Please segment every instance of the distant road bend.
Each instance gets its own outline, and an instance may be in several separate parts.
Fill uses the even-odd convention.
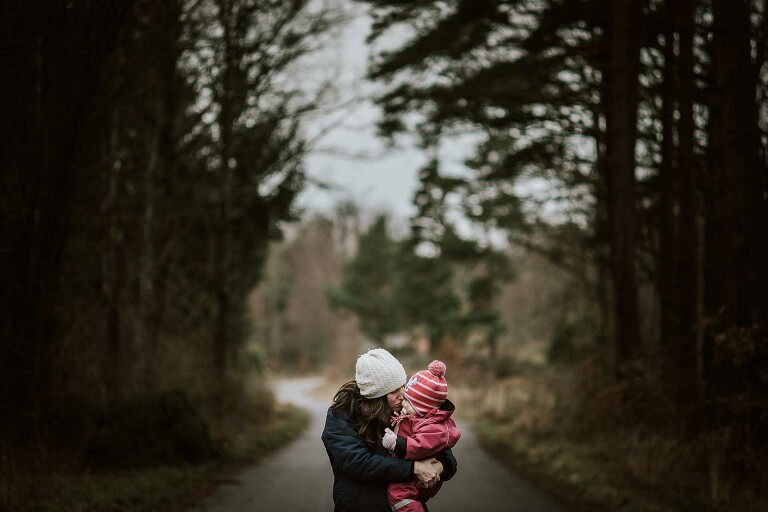
[[[292,403],[309,411],[311,415],[309,427],[299,438],[277,452],[241,472],[229,483],[221,486],[191,510],[195,512],[220,512],[283,511],[330,512],[333,508],[331,492],[333,480],[330,466],[320,438],[329,401],[314,398],[312,391],[321,384],[320,378],[278,380],[274,385],[278,400]],[[482,451],[469,424],[458,422],[462,430],[462,438],[454,450],[459,466],[457,475],[444,485],[438,495],[429,502],[431,512],[566,512],[556,502],[513,474]]]

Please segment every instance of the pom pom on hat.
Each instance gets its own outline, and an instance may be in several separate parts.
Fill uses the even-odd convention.
[[[362,396],[366,398],[377,398],[388,394],[404,385],[407,378],[405,371],[401,363],[385,349],[379,348],[370,350],[365,354],[359,356],[356,363],[355,379]]]
[[[413,375],[406,386],[404,392],[404,397],[417,412],[420,416],[432,410],[440,407],[447,397],[448,388],[447,383],[444,377],[446,370],[445,364],[440,361],[436,360],[428,365],[428,369],[420,371]]]
[[[435,360],[427,366],[430,373],[437,377],[444,377],[446,370],[446,365],[442,362],[438,360]]]

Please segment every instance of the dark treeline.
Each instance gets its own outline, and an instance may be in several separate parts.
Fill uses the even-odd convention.
[[[328,274],[340,282],[327,291],[333,305],[356,312],[362,332],[375,341],[417,329],[438,350],[479,335],[493,366],[503,333],[501,289],[514,272],[502,250],[488,242],[502,232],[512,245],[539,253],[571,276],[579,314],[563,315],[549,353],[561,350],[598,360],[602,376],[584,375],[596,398],[606,397],[607,425],[632,422],[673,433],[701,452],[712,496],[735,510],[751,498],[735,491],[741,475],[763,475],[761,457],[768,447],[768,73],[768,9],[765,0],[447,0],[435,1],[359,0],[370,8],[373,44],[383,40],[391,48],[374,54],[368,76],[380,84],[381,135],[417,134],[431,159],[421,172],[409,234],[394,240],[384,217],[372,222],[343,271],[330,238],[335,227],[322,222],[283,251],[267,278],[279,286],[318,291]],[[223,417],[242,383],[243,343],[250,331],[244,316],[247,295],[261,279],[270,241],[281,237],[281,222],[295,219],[294,201],[305,182],[303,117],[317,110],[329,89],[302,85],[304,61],[340,17],[323,3],[300,0],[103,0],[7,0],[0,5],[3,80],[0,87],[0,475],[8,470],[5,454],[21,446],[40,446],[66,431],[67,417],[94,404],[119,403],[179,388],[208,409],[209,418]],[[323,360],[322,341],[335,335],[334,319],[318,305],[272,291],[263,298],[267,348],[314,363]],[[467,163],[471,178],[448,175],[440,148],[465,131],[482,137]],[[93,416],[70,420],[73,444],[86,443]],[[355,341],[350,333],[335,349],[351,353]],[[393,30],[407,39],[394,49],[386,37]],[[314,314],[314,321],[298,326],[287,321]],[[734,486],[724,491],[719,476],[727,472]],[[472,222],[470,238],[456,214]]]
[[[396,27],[410,35],[402,45],[378,52],[372,60],[368,76],[385,86],[377,101],[385,112],[379,130],[389,138],[405,132],[418,134],[425,148],[437,156],[442,142],[466,131],[483,134],[474,156],[465,163],[473,170],[471,179],[447,179],[438,156],[421,175],[446,194],[452,195],[467,217],[483,228],[503,231],[513,243],[541,253],[567,271],[596,307],[592,347],[613,380],[645,386],[643,391],[621,397],[627,411],[655,395],[655,406],[639,411],[641,421],[656,421],[653,411],[663,410],[689,439],[699,439],[719,455],[710,459],[711,468],[726,459],[733,470],[758,472],[759,457],[768,445],[768,383],[764,369],[768,359],[768,178],[766,163],[768,140],[766,111],[768,10],[764,1],[724,0],[570,0],[409,2],[366,0],[375,21],[370,39],[376,42]],[[419,241],[424,224],[415,218],[412,237]],[[449,242],[455,233],[449,226],[442,231]]]
[[[119,0],[102,2],[13,0],[0,6],[2,61],[0,212],[0,432],[13,444],[45,440],[51,412],[69,399],[97,403],[178,389],[212,408],[223,408],[238,385],[239,352],[249,328],[244,317],[246,296],[259,280],[269,241],[281,236],[280,222],[294,218],[293,201],[304,184],[302,118],[321,104],[326,90],[309,90],[296,79],[304,58],[319,46],[339,16],[323,5],[304,1],[208,0],[171,1]]]

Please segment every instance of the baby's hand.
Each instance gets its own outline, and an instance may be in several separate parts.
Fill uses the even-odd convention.
[[[382,444],[388,451],[393,451],[396,445],[397,435],[390,429],[386,427],[384,435],[382,439]]]

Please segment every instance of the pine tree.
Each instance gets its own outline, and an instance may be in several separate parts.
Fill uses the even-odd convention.
[[[398,264],[398,243],[389,235],[387,216],[379,215],[368,230],[360,236],[356,255],[344,265],[343,280],[339,287],[329,289],[327,293],[333,306],[354,313],[360,321],[360,329],[375,342],[382,343],[387,336],[398,332],[403,323],[398,315],[400,308],[396,291]]]

